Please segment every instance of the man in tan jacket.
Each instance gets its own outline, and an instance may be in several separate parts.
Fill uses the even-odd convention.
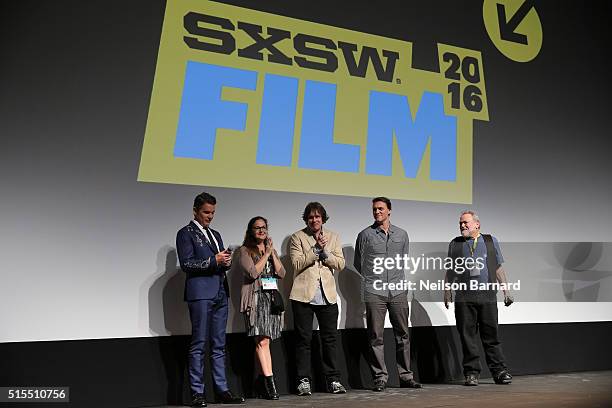
[[[294,279],[290,297],[292,305],[296,338],[296,361],[298,382],[297,386],[298,396],[311,395],[311,349],[313,316],[316,315],[319,325],[322,355],[323,374],[325,375],[328,392],[336,394],[345,393],[346,390],[340,381],[340,372],[337,366],[337,357],[336,344],[338,312],[336,286],[334,274],[345,268],[345,262],[338,233],[323,229],[323,225],[329,218],[323,206],[317,202],[311,202],[306,206],[302,218],[306,224],[305,228],[293,234],[290,239],[290,256],[294,272]]]

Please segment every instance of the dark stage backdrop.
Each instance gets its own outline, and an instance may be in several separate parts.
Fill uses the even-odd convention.
[[[205,189],[217,197],[219,203],[213,226],[221,231],[227,244],[240,244],[249,217],[260,214],[270,219],[271,234],[285,257],[288,236],[303,225],[300,214],[307,201],[322,201],[331,217],[327,227],[340,233],[348,262],[351,266],[355,236],[371,221],[369,191],[335,192],[297,178],[293,187],[254,182],[242,187],[235,184],[244,167],[237,165],[224,174],[172,180],[143,181],[144,146],[158,114],[166,120],[167,111],[153,111],[155,98],[169,94],[153,92],[163,27],[165,1],[4,1],[0,6],[0,188],[0,348],[10,365],[2,369],[1,385],[71,385],[76,399],[88,389],[70,368],[53,380],[64,360],[67,368],[87,364],[78,376],[97,370],[91,385],[131,367],[117,378],[126,389],[108,397],[125,405],[176,401],[180,393],[184,346],[190,325],[182,296],[183,275],[177,267],[174,233],[190,220],[193,196]],[[394,197],[392,222],[408,230],[415,255],[444,253],[448,241],[458,234],[458,214],[467,207],[479,212],[484,232],[491,232],[500,240],[510,278],[521,277],[525,297],[516,292],[517,304],[499,311],[505,339],[519,373],[612,368],[609,360],[593,352],[610,335],[612,279],[612,223],[608,119],[610,107],[608,2],[533,1],[537,16],[528,10],[527,40],[536,41],[541,26],[541,47],[531,61],[519,62],[521,52],[498,48],[485,28],[482,1],[384,1],[314,2],[262,1],[227,1],[221,3],[300,20],[321,24],[326,34],[340,28],[412,46],[410,69],[443,77],[446,66],[440,67],[438,43],[476,52],[485,86],[487,118],[461,122],[458,142],[467,156],[457,156],[458,176],[464,184],[449,195],[437,195],[435,184],[426,184],[425,194],[401,190],[401,182],[388,191],[370,190]],[[452,311],[445,311],[440,296],[412,295],[412,326],[421,336],[414,346],[427,350],[427,344],[450,344],[458,354]],[[363,311],[356,300],[360,277],[349,267],[338,276],[342,335],[363,327]],[[555,347],[574,347],[587,337],[591,348],[579,347],[583,363],[559,362],[552,357]],[[228,329],[235,341],[246,341],[234,298]],[[449,379],[457,373],[452,355],[429,380]],[[287,339],[276,351],[280,357],[290,342],[291,318],[286,319]],[[352,112],[344,110],[339,124],[349,126]],[[499,1],[512,14],[521,4]],[[509,38],[520,45],[521,25]],[[423,85],[401,84],[410,93]],[[164,167],[153,161],[154,172],[164,174]],[[151,356],[151,367],[143,367],[144,356]],[[145,391],[152,386],[163,389],[153,395]],[[241,278],[229,274],[234,289]],[[204,10],[206,2],[188,3]],[[232,367],[233,382],[242,375]],[[566,335],[578,327],[582,336]],[[342,352],[351,355],[347,341]],[[530,354],[529,364],[518,360]],[[178,90],[185,79],[176,77]],[[325,179],[325,169],[314,174]],[[466,178],[461,165],[472,172]]]

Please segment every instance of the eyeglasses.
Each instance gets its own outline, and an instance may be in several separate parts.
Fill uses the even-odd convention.
[[[259,226],[261,227],[254,227],[252,228],[256,231],[267,231],[267,227],[263,226]]]

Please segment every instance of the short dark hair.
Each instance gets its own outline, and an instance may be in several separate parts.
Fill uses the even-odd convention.
[[[195,197],[193,207],[196,211],[198,210],[206,203],[213,205],[216,205],[216,198],[210,194],[205,192],[202,192]]]
[[[372,202],[373,204],[377,202],[384,202],[389,210],[393,209],[392,208],[391,201],[386,197],[376,197],[372,199]]]
[[[302,217],[303,220],[306,224],[307,222],[309,214],[314,211],[319,212],[322,218],[322,222],[324,223],[328,221],[329,217],[325,209],[321,203],[317,202],[312,202],[308,203],[304,210]]]

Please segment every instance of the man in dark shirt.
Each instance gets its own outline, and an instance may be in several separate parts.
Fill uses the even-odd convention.
[[[450,242],[448,256],[453,259],[454,270],[447,270],[446,283],[457,282],[464,284],[468,289],[456,291],[455,308],[456,325],[461,341],[463,353],[463,368],[466,386],[477,386],[481,369],[478,343],[480,337],[485,353],[487,364],[496,384],[509,384],[513,380],[507,368],[498,336],[498,314],[496,293],[495,289],[473,290],[469,288],[498,283],[507,285],[506,275],[501,265],[504,261],[497,239],[491,235],[481,234],[479,217],[472,211],[465,211],[461,214],[459,224],[461,235]],[[513,301],[508,288],[503,288],[505,305],[509,306]],[[444,300],[446,309],[453,300],[451,290],[445,290]],[[472,269],[462,268],[458,265],[467,265],[466,259],[476,260],[470,263]],[[462,257],[462,262],[456,261]]]

